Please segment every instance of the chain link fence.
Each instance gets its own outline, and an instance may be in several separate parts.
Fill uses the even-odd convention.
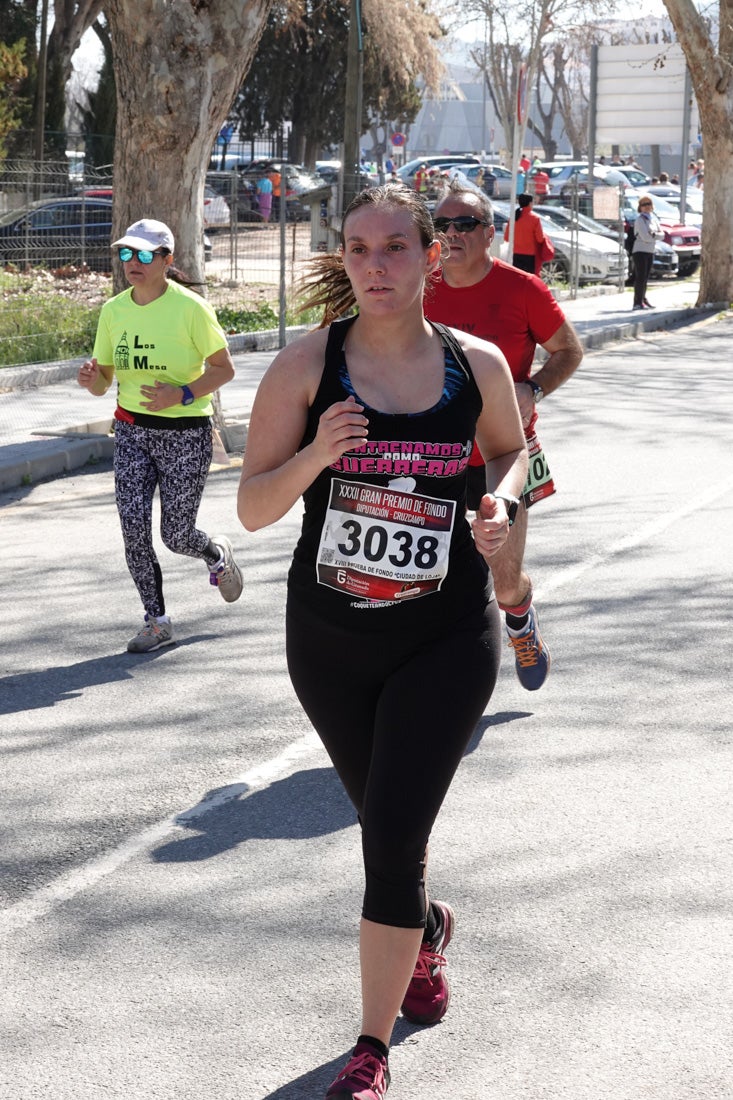
[[[5,163],[0,174],[0,286],[3,302],[0,314],[0,367],[65,358],[87,353],[92,345],[99,307],[111,291],[112,187],[111,168],[91,168],[82,161],[36,163],[29,160]],[[285,205],[273,201],[270,219],[266,221],[259,208],[254,183],[237,170],[208,173],[204,198],[206,295],[217,310],[226,332],[274,330],[278,338],[272,346],[285,343],[285,329],[294,321],[295,287],[313,253],[336,246],[336,188],[314,181],[301,190],[288,186]]]

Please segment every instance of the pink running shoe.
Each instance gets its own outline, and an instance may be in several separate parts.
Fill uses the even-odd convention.
[[[357,1044],[351,1058],[343,1070],[332,1083],[326,1094],[326,1100],[383,1100],[390,1083],[390,1076],[387,1060],[383,1058],[371,1047],[365,1044]]]
[[[440,923],[433,939],[422,943],[419,952],[416,967],[401,1008],[402,1015],[412,1022],[424,1025],[431,1025],[440,1021],[447,1011],[450,1001],[450,987],[444,972],[446,961],[442,953],[450,942],[454,928],[454,915],[450,905],[440,902],[433,902],[440,915]]]

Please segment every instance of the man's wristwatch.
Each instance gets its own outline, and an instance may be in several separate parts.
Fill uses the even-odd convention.
[[[192,404],[195,400],[195,396],[192,391],[187,385],[183,385],[181,388],[183,392],[183,397],[180,403],[184,406],[188,406]]]
[[[533,392],[533,399],[535,404],[539,403],[545,395],[544,391],[537,382],[530,378],[526,380],[528,385],[530,386]]]
[[[520,500],[516,497],[508,494],[494,493],[495,499],[500,499],[504,501],[506,507],[508,518],[508,523],[511,528],[515,520],[518,509],[520,505]]]

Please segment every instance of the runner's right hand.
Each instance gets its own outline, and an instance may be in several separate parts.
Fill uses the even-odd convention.
[[[78,384],[84,388],[90,389],[98,379],[100,374],[99,366],[96,357],[84,362],[79,370],[77,378]]]
[[[349,396],[345,401],[333,403],[320,417],[318,429],[313,445],[322,457],[324,468],[350,450],[361,446],[368,434],[368,419],[362,415],[364,407],[356,402],[354,396]]]

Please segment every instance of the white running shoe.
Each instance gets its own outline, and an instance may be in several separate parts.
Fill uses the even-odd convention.
[[[241,595],[243,588],[242,574],[234,558],[231,543],[225,536],[212,536],[212,541],[221,549],[221,556],[218,563],[210,569],[210,584],[218,588],[223,599],[227,602],[235,602]]]

